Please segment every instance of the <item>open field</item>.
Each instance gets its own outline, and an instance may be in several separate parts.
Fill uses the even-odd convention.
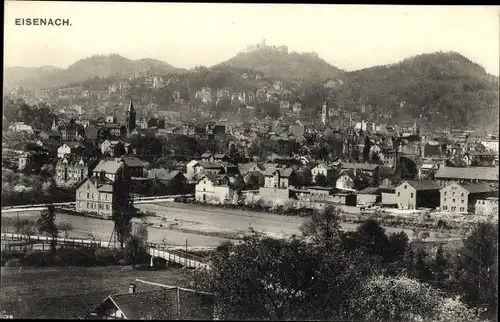
[[[97,238],[104,241],[108,241],[111,235],[113,228],[113,222],[109,220],[105,220],[93,218],[76,216],[65,214],[57,214],[56,219],[56,223],[66,222],[70,222],[74,229],[68,233],[70,238],[89,238],[89,233]],[[161,243],[164,238],[169,245],[185,245],[187,238],[189,246],[218,246],[225,239],[216,237],[181,232],[173,230],[168,230],[151,227],[148,228],[149,237],[149,241],[155,243]],[[19,212],[19,219],[29,218],[36,221],[40,217],[40,212]],[[17,219],[17,213],[2,213],[2,220],[7,217],[11,221]],[[2,230],[8,229],[3,227]]]
[[[184,246],[187,238],[189,246],[199,247],[204,246],[218,246],[223,241],[230,237],[235,238],[251,233],[251,229],[272,237],[289,237],[293,235],[300,235],[299,226],[305,221],[303,217],[279,215],[270,213],[235,209],[226,209],[194,204],[186,204],[170,202],[159,202],[136,205],[139,209],[156,213],[157,217],[149,217],[145,220],[154,226],[148,227],[149,242],[160,243],[164,240],[170,245]],[[113,221],[86,217],[75,216],[67,214],[59,214],[55,217],[57,222],[70,222],[74,228],[69,234],[69,238],[89,238],[89,233],[103,241],[109,240],[113,227]],[[448,232],[441,233],[427,230],[431,234],[426,240],[439,240],[450,237]],[[39,216],[39,212],[31,211],[19,211],[19,218],[29,218],[36,220]],[[409,229],[385,227],[387,233],[403,231],[411,238],[415,237],[413,231]],[[345,230],[355,230],[360,224],[346,223],[341,223],[341,227]],[[17,213],[2,213],[2,219],[7,218],[11,222],[17,218]]]
[[[134,270],[129,266],[109,266],[107,267],[74,267],[54,268],[50,267],[24,268],[2,267],[1,272],[0,309],[17,318],[53,318],[58,319],[62,318],[71,319],[86,314],[109,295],[128,292],[128,285],[135,279],[139,279],[171,285],[188,286],[191,272],[177,269],[150,271],[142,271]],[[137,284],[137,291],[141,290],[144,284]]]
[[[300,235],[299,227],[305,219],[304,217],[280,215],[270,213],[235,209],[227,209],[194,204],[185,204],[169,202],[161,202],[157,203],[143,204],[137,206],[140,210],[155,212],[158,217],[154,218],[148,216],[147,220],[156,226],[160,224],[164,226],[172,225],[177,229],[183,229],[192,232],[196,231],[226,234],[231,233],[238,235],[250,233],[250,227],[256,231],[264,233],[269,236],[276,237],[290,237],[293,235]],[[412,230],[408,229],[389,227],[385,227],[387,233],[391,233],[403,231],[412,239],[414,235]],[[348,223],[345,222],[340,224],[343,230],[355,230],[360,224]],[[444,238],[441,234],[433,231],[429,231],[430,235],[429,240]]]

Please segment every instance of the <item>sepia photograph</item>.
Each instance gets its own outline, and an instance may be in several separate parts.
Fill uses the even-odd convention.
[[[4,61],[3,76],[0,313],[2,319],[259,320],[449,322],[492,322],[498,320],[498,247],[500,6],[486,6],[197,3],[30,1],[4,1]]]

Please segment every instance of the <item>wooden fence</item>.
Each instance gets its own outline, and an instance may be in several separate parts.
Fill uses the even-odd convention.
[[[105,242],[97,240],[83,239],[67,238],[63,238],[57,237],[56,240],[57,244],[61,244],[71,246],[95,247],[98,248],[115,248],[120,246],[119,243],[109,242]],[[39,244],[37,242],[41,244],[53,242],[53,238],[49,236],[40,236],[26,235],[10,233],[1,233],[1,240],[12,241],[22,241]]]

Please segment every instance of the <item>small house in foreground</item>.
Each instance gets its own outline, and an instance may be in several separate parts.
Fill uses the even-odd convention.
[[[106,298],[85,317],[85,319],[120,319],[143,320],[214,320],[214,297],[212,294],[178,287],[168,286],[159,287],[153,290],[138,291],[136,284],[130,284],[128,293],[110,295]]]

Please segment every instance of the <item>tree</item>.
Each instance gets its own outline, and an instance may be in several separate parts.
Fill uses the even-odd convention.
[[[465,302],[472,306],[487,309],[487,316],[491,317],[496,316],[497,312],[498,288],[498,279],[497,275],[498,269],[498,223],[480,223],[474,228],[470,234],[464,241],[463,247],[459,252],[458,262],[461,273],[459,278]]]
[[[327,184],[327,180],[326,176],[320,173],[315,176],[315,182],[318,186],[325,187]]]
[[[414,267],[415,274],[416,278],[422,282],[428,283],[432,282],[433,278],[433,276],[431,268],[427,261],[427,256],[426,252],[422,249],[418,249],[416,252],[415,257],[416,257]]]
[[[246,184],[247,189],[252,190],[256,190],[260,187],[264,185],[264,176],[259,174],[260,175],[254,174],[250,174]]]
[[[132,210],[129,204],[124,202],[119,204],[114,205],[112,215],[112,219],[114,223],[114,233],[117,239],[120,244],[121,249],[123,249],[128,240],[131,238],[132,232],[131,220],[132,218]]]
[[[245,185],[244,179],[243,179],[241,175],[238,175],[238,176],[230,178],[229,185],[231,188],[232,189],[238,192],[242,191]]]
[[[297,173],[298,177],[298,183],[302,186],[306,186],[310,185],[312,180],[311,169],[307,167],[304,167],[300,169],[301,170]]]
[[[20,234],[22,235],[29,236],[35,235],[36,231],[36,222],[30,219],[21,219],[20,221],[16,221],[15,226],[16,224],[16,231]],[[29,241],[28,237],[27,239],[26,237],[24,251],[25,249],[26,252]]]
[[[351,154],[350,156],[353,161],[355,162],[359,162],[360,153],[359,152],[358,148],[354,146],[352,149]]]
[[[312,216],[305,221],[299,228],[304,236],[310,236],[316,242],[322,245],[329,247],[341,237],[340,228],[340,218],[341,210],[332,206],[328,206],[322,211],[315,211]]]
[[[443,247],[441,245],[437,248],[435,256],[431,265],[431,269],[433,273],[434,278],[434,282],[433,284],[437,287],[441,289],[446,285],[446,281],[448,278],[447,270],[450,268],[450,264],[444,253]]]
[[[363,161],[366,162],[370,160],[370,154],[371,144],[370,139],[367,135],[365,138],[365,143],[363,149]]]
[[[477,312],[466,307],[462,301],[458,298],[446,298],[438,291],[429,285],[404,276],[394,277],[387,277],[379,275],[370,279],[364,284],[362,289],[357,296],[352,299],[352,304],[351,308],[352,314],[351,318],[359,320],[370,321],[470,321],[480,322]]]
[[[51,204],[47,206],[47,210],[43,210],[40,217],[37,222],[39,227],[39,232],[48,234],[52,237],[51,246],[52,251],[55,252],[56,250],[57,237],[59,232],[59,230],[55,222],[55,218],[56,214],[54,205]]]
[[[200,288],[213,293],[218,300],[218,308],[222,319],[266,319],[283,320],[293,318],[301,308],[299,304],[306,294],[307,287],[311,284],[315,262],[311,249],[311,245],[296,239],[290,241],[267,238],[261,239],[253,236],[240,245],[223,247],[211,258],[211,270],[197,274],[196,283]]]
[[[383,255],[383,259],[386,266],[387,272],[388,274],[396,276],[401,273],[406,272],[406,268],[405,257],[411,249],[409,243],[409,238],[405,232],[401,231],[401,232],[390,234],[388,238],[388,243]],[[413,263],[409,266],[412,267]]]
[[[434,313],[437,302],[437,294],[426,285],[405,277],[394,278],[394,277],[375,276],[368,281],[361,291],[358,297],[353,299],[353,317],[359,319],[370,321],[414,321],[416,316],[421,316],[425,314]]]
[[[380,256],[384,257],[387,247],[388,243],[388,238],[385,233],[385,229],[374,219],[367,219],[358,227],[356,231],[356,235],[357,247],[367,254],[371,255]]]
[[[59,224],[59,230],[64,232],[64,238],[68,238],[69,232],[73,230],[73,227],[71,223],[67,222],[62,222],[64,223]]]
[[[133,231],[128,239],[127,238],[125,249],[126,258],[127,262],[132,263],[139,261],[144,258],[146,254],[146,250],[148,239],[148,227],[146,222],[142,222],[134,225]]]

